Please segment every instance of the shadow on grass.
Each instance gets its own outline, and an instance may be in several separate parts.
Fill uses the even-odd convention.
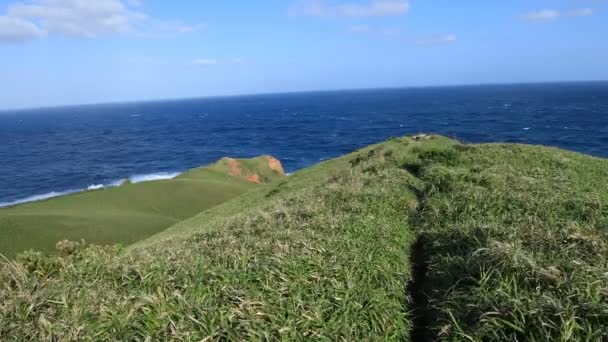
[[[427,248],[429,242],[427,237],[423,235],[416,240],[411,249],[410,259],[413,269],[413,277],[407,287],[407,292],[411,299],[410,310],[412,316],[413,326],[410,337],[411,341],[421,342],[430,341],[434,341],[436,337],[430,328],[432,321],[432,314],[429,305],[428,295],[426,294],[425,289],[427,286],[427,275],[429,263],[429,256]]]

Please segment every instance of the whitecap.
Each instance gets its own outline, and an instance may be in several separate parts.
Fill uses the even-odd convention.
[[[156,173],[140,175],[135,175],[130,177],[129,180],[133,183],[138,183],[151,181],[172,179],[176,177],[181,173],[177,172],[171,172],[173,173],[166,172],[162,172],[160,173]]]
[[[107,185],[99,184],[93,184],[84,189],[60,191],[52,191],[48,193],[30,196],[10,202],[0,202],[0,208],[13,206],[26,203],[41,201],[66,195],[91,191],[99,190],[110,187],[117,187],[124,183],[124,181],[128,180],[133,183],[138,183],[161,180],[171,179],[176,177],[181,173],[177,172],[170,173],[168,172],[162,172],[160,173],[156,173],[139,175],[135,175],[128,178],[112,182]]]
[[[56,197],[62,196],[79,192],[78,190],[70,190],[68,191],[57,192],[53,191],[48,193],[30,196],[10,202],[6,202],[0,203],[0,208],[4,207],[8,207],[26,203],[33,202],[41,201],[49,199]]]
[[[530,127],[527,127],[523,128],[523,130],[527,131],[531,129]]]
[[[128,179],[122,179],[115,181],[111,182],[108,186],[113,187],[118,187],[124,184],[124,182],[130,180]]]

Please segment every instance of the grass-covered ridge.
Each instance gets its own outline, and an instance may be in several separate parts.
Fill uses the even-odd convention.
[[[58,197],[44,201],[24,204],[8,208],[0,208],[0,254],[10,257],[29,249],[53,251],[57,242],[63,240],[79,240],[84,239],[88,242],[99,244],[129,244],[142,240],[200,212],[259,186],[255,183],[269,182],[284,175],[279,161],[269,156],[263,156],[250,159],[239,159],[225,158],[213,164],[188,171],[173,179],[133,184],[127,183],[121,186]],[[230,160],[230,166],[224,161]]]
[[[608,184],[608,161],[551,148],[517,145],[464,145],[449,139],[435,136],[395,139],[316,166],[251,191],[205,211],[125,250],[92,246],[65,257],[48,257],[32,252],[20,256],[17,261],[3,264],[0,273],[0,340],[260,340],[484,340],[600,340],[608,338],[608,258]]]
[[[575,341],[597,341],[608,339],[608,182],[608,161],[556,149],[519,145],[496,145],[462,146],[430,152],[409,162],[406,167],[413,168],[423,183],[421,209],[412,224],[416,226],[429,265],[424,287],[431,299],[427,318],[434,333],[442,337],[464,340]]]

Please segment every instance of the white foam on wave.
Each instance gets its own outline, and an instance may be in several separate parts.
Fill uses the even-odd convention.
[[[62,196],[75,193],[80,192],[79,190],[69,190],[67,191],[55,192],[55,191],[44,194],[35,195],[31,196],[21,199],[10,202],[4,202],[0,203],[0,208],[5,207],[15,206],[16,205],[25,203],[41,201],[56,197]]]
[[[172,179],[176,177],[181,173],[177,172],[171,172],[173,173],[165,172],[160,172],[162,173],[157,173],[131,176],[129,179],[132,183],[138,183],[151,181],[164,180]]]
[[[135,175],[128,178],[112,182],[106,185],[100,184],[93,184],[84,189],[60,191],[53,191],[48,193],[30,196],[10,202],[0,202],[0,208],[13,206],[26,203],[42,201],[56,197],[89,191],[101,190],[122,185],[125,180],[128,180],[133,183],[140,183],[153,181],[173,179],[182,173],[178,172],[161,172],[159,173]]]

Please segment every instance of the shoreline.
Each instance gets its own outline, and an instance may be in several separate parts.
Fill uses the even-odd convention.
[[[24,204],[39,202],[59,197],[81,193],[92,191],[97,191],[106,189],[119,187],[126,182],[129,182],[133,184],[172,179],[177,177],[185,171],[180,172],[158,172],[147,174],[139,174],[135,175],[105,184],[92,184],[85,188],[56,191],[52,191],[41,194],[36,194],[5,202],[0,202],[0,209],[9,208]]]

